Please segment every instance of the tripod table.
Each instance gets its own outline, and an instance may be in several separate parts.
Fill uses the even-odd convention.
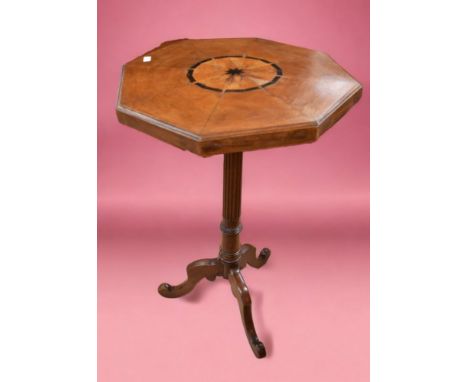
[[[229,280],[232,291],[238,302],[246,336],[256,357],[263,358],[266,354],[265,347],[258,337],[253,323],[250,294],[241,272],[247,264],[258,269],[266,263],[270,255],[269,248],[262,249],[257,256],[255,246],[240,243],[240,234],[242,227],[240,220],[242,166],[243,152],[247,151],[314,142],[343,116],[360,98],[362,91],[361,85],[325,53],[258,38],[231,38],[227,39],[185,39],[169,41],[125,64],[122,71],[117,107],[117,115],[120,122],[177,147],[203,157],[224,154],[223,197],[223,218],[220,226],[222,237],[218,257],[194,261],[187,266],[187,280],[177,285],[165,283],[160,285],[158,291],[163,297],[174,298],[187,294],[204,278],[213,281],[218,276]]]

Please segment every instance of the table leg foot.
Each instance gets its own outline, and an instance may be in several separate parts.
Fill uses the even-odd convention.
[[[187,266],[187,279],[180,284],[174,286],[167,283],[162,283],[158,289],[159,294],[167,298],[176,298],[184,295],[192,291],[199,281],[205,278],[212,281],[218,276],[223,275],[223,267],[218,259],[201,259],[203,260],[198,260],[191,263]]]
[[[252,316],[251,301],[250,293],[239,269],[234,269],[230,271],[228,278],[230,282],[232,291],[238,302],[242,320],[247,338],[254,353],[257,358],[264,358],[266,355],[266,351],[263,343],[258,338],[254,325]]]
[[[271,250],[267,248],[263,248],[260,252],[258,258],[256,255],[256,249],[253,245],[247,244],[243,244],[241,247],[241,254],[240,265],[242,269],[247,264],[255,268],[259,268],[263,266],[268,260],[271,254]]]

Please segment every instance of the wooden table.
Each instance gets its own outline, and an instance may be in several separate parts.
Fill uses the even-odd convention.
[[[222,237],[219,253],[216,258],[197,260],[187,265],[187,279],[179,285],[164,283],[159,286],[159,292],[163,297],[174,298],[188,294],[203,277],[213,281],[218,276],[229,280],[232,291],[238,302],[246,335],[254,354],[259,358],[265,357],[266,350],[256,333],[252,317],[250,293],[240,271],[247,265],[260,269],[271,255],[268,248],[261,249],[257,257],[255,246],[240,243],[241,224],[240,219],[242,167],[243,152],[246,151],[314,142],[346,113],[361,98],[362,86],[325,53],[258,38],[233,38],[196,40],[186,39],[167,42],[123,65],[117,108],[117,115],[120,122],[180,148],[204,157],[224,153],[223,218],[220,226]]]

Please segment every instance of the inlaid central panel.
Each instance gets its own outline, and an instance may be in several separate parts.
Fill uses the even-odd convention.
[[[205,59],[192,65],[187,72],[187,76],[190,81],[203,88],[208,90],[220,92],[243,92],[257,90],[272,85],[278,81],[283,74],[282,69],[276,64],[265,59],[248,56],[234,55],[232,56],[222,56]]]

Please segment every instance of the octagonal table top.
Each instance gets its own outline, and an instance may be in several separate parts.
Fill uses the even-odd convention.
[[[315,141],[353,106],[361,98],[362,86],[329,56],[322,52],[257,38],[230,38],[226,39],[185,39],[165,42],[158,47],[134,59],[123,66],[117,105],[117,115],[120,122],[180,148],[205,157],[212,155],[308,143]]]

